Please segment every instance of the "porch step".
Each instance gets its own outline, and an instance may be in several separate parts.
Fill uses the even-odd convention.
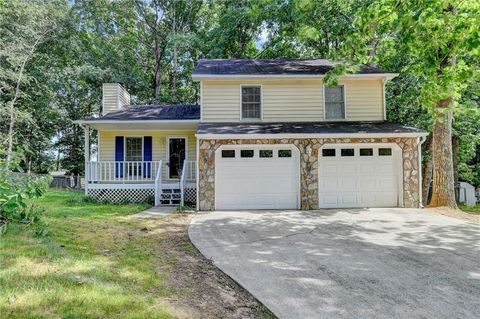
[[[162,193],[160,197],[160,205],[180,205],[181,203],[181,191],[179,187],[174,187],[176,188],[162,188]]]

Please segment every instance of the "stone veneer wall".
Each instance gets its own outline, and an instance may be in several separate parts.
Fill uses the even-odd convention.
[[[403,156],[403,207],[418,208],[420,204],[419,183],[418,150],[417,138],[328,138],[324,139],[312,138],[310,139],[233,139],[199,140],[200,149],[199,150],[199,209],[206,211],[215,210],[215,153],[218,148],[223,145],[271,144],[294,144],[300,151],[301,205],[301,209],[306,210],[315,209],[319,209],[318,196],[318,151],[322,145],[326,144],[347,143],[396,143],[402,150]]]

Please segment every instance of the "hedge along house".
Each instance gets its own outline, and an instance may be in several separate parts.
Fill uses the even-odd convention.
[[[200,60],[192,78],[200,83],[200,105],[168,105],[132,106],[121,96],[127,93],[117,84],[104,85],[104,116],[79,121],[87,130],[96,129],[99,133],[99,161],[90,163],[87,151],[86,158],[87,194],[99,198],[105,198],[137,200],[150,195],[155,196],[157,204],[174,204],[194,200],[199,210],[232,209],[309,209],[343,207],[421,207],[421,144],[428,133],[417,129],[386,122],[385,84],[396,76],[373,67],[364,67],[358,73],[342,76],[337,87],[326,86],[323,82],[324,75],[336,65],[327,60]]]

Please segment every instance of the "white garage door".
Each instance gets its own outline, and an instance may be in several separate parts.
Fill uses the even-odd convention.
[[[401,151],[393,145],[370,145],[353,146],[336,144],[324,146],[319,153],[319,205],[323,208],[348,207],[395,207],[399,205],[399,187],[401,167]]]
[[[216,171],[215,182],[216,210],[224,209],[228,210],[235,209],[296,209],[299,205],[299,157],[298,150],[293,146],[257,145],[244,145],[240,146],[223,147],[216,152]]]

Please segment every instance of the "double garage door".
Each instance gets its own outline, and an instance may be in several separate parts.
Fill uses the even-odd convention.
[[[240,146],[225,146],[219,149],[216,154],[215,192],[216,210],[244,209],[300,209],[300,155],[298,149],[292,145],[242,145]],[[324,146],[319,152],[319,204],[321,208],[352,207],[393,207],[399,205],[399,176],[401,153],[392,146],[384,145],[370,145],[352,146],[337,144],[329,146]]]

